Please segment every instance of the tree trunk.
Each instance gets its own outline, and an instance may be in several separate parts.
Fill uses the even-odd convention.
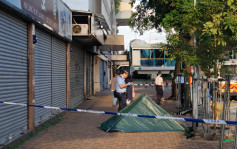
[[[181,62],[182,61],[178,60],[177,59],[175,67],[174,76],[172,82],[172,95],[169,97],[170,99],[176,96],[176,92],[175,81],[174,81],[178,74],[179,75],[180,74]]]

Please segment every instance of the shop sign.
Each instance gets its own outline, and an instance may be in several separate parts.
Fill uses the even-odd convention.
[[[71,12],[69,8],[60,0],[4,0],[8,2],[7,4],[13,5],[14,6],[28,14],[39,22],[39,23],[63,36],[70,39],[72,38],[71,34]]]

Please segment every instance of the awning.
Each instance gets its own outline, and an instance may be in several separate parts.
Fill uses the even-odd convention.
[[[124,54],[119,54],[115,55],[110,55],[110,59],[113,61],[127,61],[128,60],[128,56]]]
[[[124,66],[129,66],[129,61],[115,61],[114,63],[115,65]]]
[[[105,42],[104,46],[101,47],[101,51],[124,51],[124,35],[107,35],[107,38]]]

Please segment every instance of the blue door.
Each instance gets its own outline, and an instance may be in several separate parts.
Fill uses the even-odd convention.
[[[107,63],[108,62],[104,61],[104,89],[107,88]]]
[[[104,61],[102,60],[100,60],[100,90],[102,91],[104,88]]]

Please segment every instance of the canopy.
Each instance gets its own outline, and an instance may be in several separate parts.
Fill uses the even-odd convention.
[[[178,121],[170,120],[166,120],[147,118],[136,117],[118,116],[112,116],[112,117],[100,125],[99,124],[98,128],[107,132],[152,132],[173,131],[184,131],[184,126],[179,123]],[[128,106],[119,112],[124,113],[130,113],[148,115],[164,116],[171,117],[171,115],[159,106],[145,95],[141,95],[141,96]]]

